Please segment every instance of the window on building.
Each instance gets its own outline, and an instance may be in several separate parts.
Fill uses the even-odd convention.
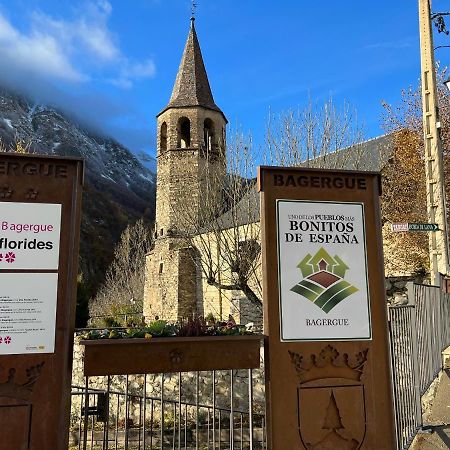
[[[160,262],[159,267],[159,272],[157,273],[162,274],[163,272],[163,262]]]
[[[190,146],[190,122],[188,118],[184,117],[183,117],[179,119],[178,124],[177,130],[178,134],[178,148],[189,148]]]
[[[215,139],[214,124],[212,120],[208,118],[204,120],[204,148],[209,151],[213,150],[215,146]]]
[[[160,133],[160,151],[166,151],[167,149],[167,123],[165,122],[163,122],[161,126]]]

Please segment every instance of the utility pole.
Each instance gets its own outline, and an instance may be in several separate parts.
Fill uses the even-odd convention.
[[[419,0],[419,15],[421,62],[421,75],[423,118],[426,183],[428,219],[430,223],[436,223],[439,227],[439,231],[429,233],[430,272],[432,284],[440,286],[442,276],[449,274],[447,227],[443,169],[442,145],[439,128],[440,128],[437,98],[434,52],[431,16],[431,0]]]

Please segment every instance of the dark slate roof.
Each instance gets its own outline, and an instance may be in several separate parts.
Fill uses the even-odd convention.
[[[346,170],[375,171],[379,173],[387,163],[393,152],[394,146],[395,133],[392,133],[368,140],[357,145],[352,146],[309,161],[302,164],[303,167],[310,167],[327,169]],[[234,213],[230,211],[225,212],[219,219],[222,229],[224,229],[256,222],[260,220],[260,197],[256,187],[256,181],[251,180],[254,185],[254,189],[249,189],[244,197],[237,203]]]
[[[344,170],[375,171],[381,171],[388,161],[393,152],[394,145],[395,133],[391,133],[377,137],[343,149],[338,150],[305,162],[301,166],[305,167],[329,169]]]
[[[228,229],[236,226],[240,226],[256,222],[260,220],[260,197],[256,187],[256,179],[249,180],[248,190],[236,205],[234,211],[229,210],[219,217],[218,222],[221,229]]]
[[[217,111],[223,114],[219,107],[215,104],[209,83],[202,55],[193,20],[191,20],[191,26],[178,71],[172,93],[169,103],[166,107],[160,114],[170,108],[180,108],[198,106]]]

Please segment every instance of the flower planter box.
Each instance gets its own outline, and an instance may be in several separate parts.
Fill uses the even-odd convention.
[[[120,375],[133,374],[179,372],[258,368],[260,364],[260,343],[263,337],[259,335],[235,336],[181,337],[142,339],[121,339],[83,340],[79,343],[85,346],[84,365],[84,376]]]

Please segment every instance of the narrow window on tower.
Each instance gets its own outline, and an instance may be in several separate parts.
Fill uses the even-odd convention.
[[[160,133],[160,151],[162,152],[167,150],[167,123],[165,122],[163,122],[161,126]]]
[[[179,119],[177,128],[178,138],[178,148],[189,148],[190,146],[190,122],[188,118],[184,117],[183,117]]]
[[[222,139],[220,151],[222,157],[223,155],[225,150],[226,136],[226,131],[225,127],[222,127]]]
[[[213,151],[215,146],[215,141],[214,124],[211,119],[207,118],[204,122],[204,148],[208,151]]]
[[[159,267],[159,274],[162,274],[163,272],[163,262],[160,262]]]

